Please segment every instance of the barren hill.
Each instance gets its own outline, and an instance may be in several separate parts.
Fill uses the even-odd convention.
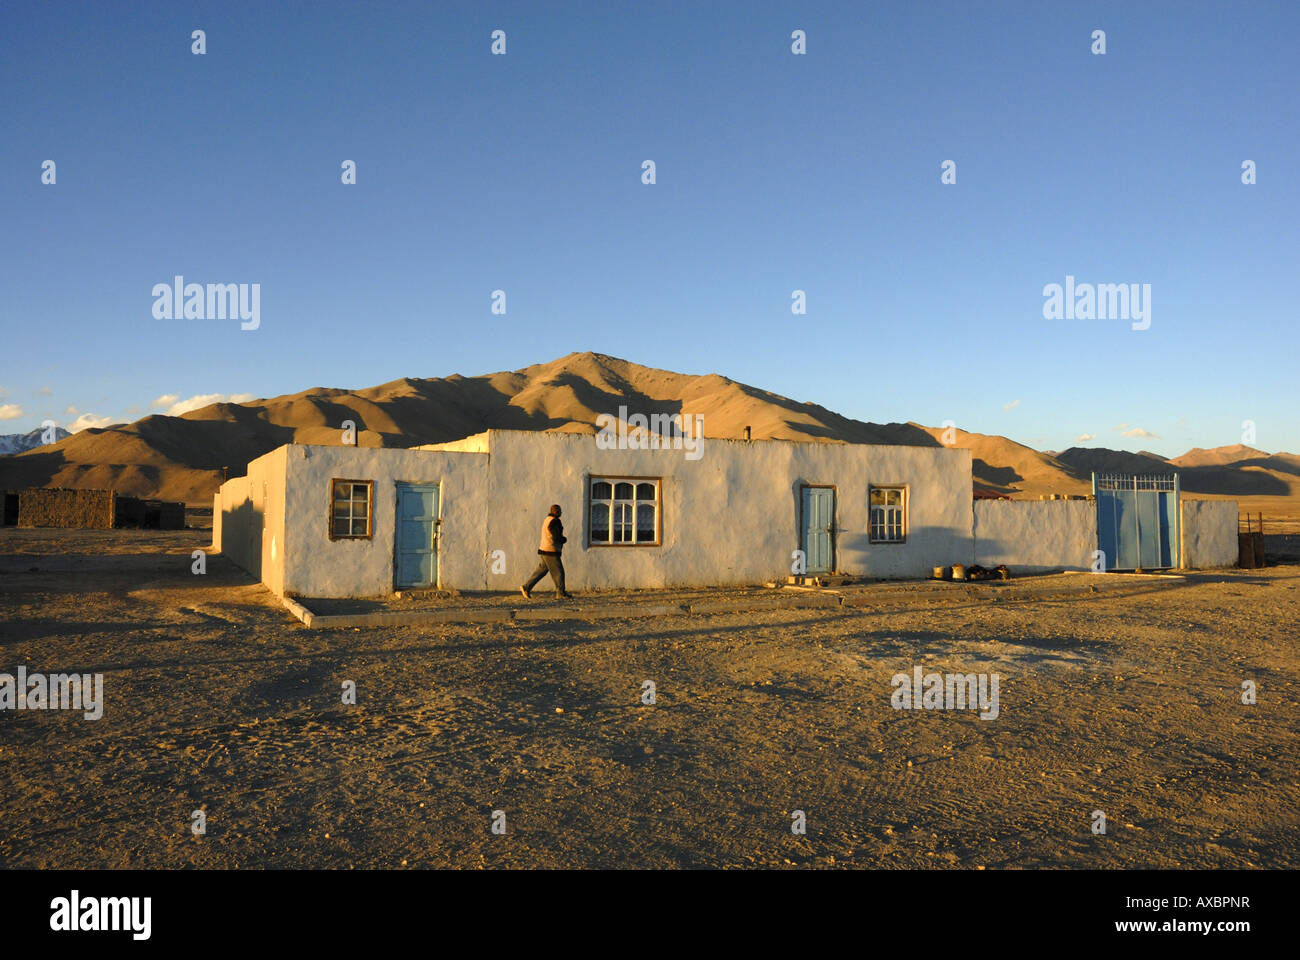
[[[1037,451],[1002,436],[977,434],[953,428],[953,436],[949,438],[955,447],[971,450],[974,483],[981,488],[1008,494],[1035,495],[1046,493],[1082,494],[1091,488],[1055,456]],[[941,443],[944,438],[944,428],[916,426]]]
[[[359,445],[403,447],[452,440],[490,428],[594,432],[597,416],[627,406],[630,412],[704,414],[707,437],[740,437],[748,425],[754,438],[934,444],[927,432],[908,424],[877,425],[847,418],[817,405],[800,403],[717,375],[688,375],[655,369],[600,354],[578,353],[519,370],[478,376],[398,380],[359,391],[315,387],[298,393],[243,403],[217,403],[176,417],[155,415],[131,423],[83,431],[61,441],[0,460],[0,487],[57,486],[80,488],[113,487],[125,494],[207,503],[224,476],[243,475],[249,461],[287,442],[339,443],[344,420],[356,422]]]
[[[813,403],[801,403],[715,374],[679,374],[588,351],[518,370],[468,377],[406,378],[360,390],[320,388],[244,403],[218,403],[178,416],[150,416],[129,424],[82,431],[55,443],[0,459],[0,488],[47,486],[115,488],[121,493],[207,504],[224,476],[242,476],[249,461],[289,441],[339,444],[344,420],[356,422],[359,445],[402,447],[453,440],[490,428],[594,432],[597,416],[627,407],[630,413],[704,414],[705,436],[739,439],[749,426],[752,438],[939,445],[945,430],[913,423],[876,424],[848,418]],[[1058,454],[1040,452],[1006,438],[954,430],[953,445],[972,450],[975,485],[1018,497],[1089,492],[1091,472],[1181,472],[1184,490],[1199,494],[1272,498],[1300,496],[1300,456],[1269,454],[1242,445],[1190,452],[1171,461],[1152,454],[1075,447]]]
[[[1181,467],[1206,466],[1219,466],[1248,460],[1269,457],[1267,453],[1242,444],[1236,444],[1208,449],[1195,447],[1177,458],[1171,458],[1168,462]]]

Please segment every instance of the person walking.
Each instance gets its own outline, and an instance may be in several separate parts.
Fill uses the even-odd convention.
[[[562,548],[565,541],[561,519],[561,506],[553,504],[543,522],[538,553],[540,558],[538,566],[525,584],[521,585],[520,590],[525,598],[531,598],[531,590],[548,572],[554,582],[556,595],[567,600],[571,597],[565,586],[565,574],[561,558]]]

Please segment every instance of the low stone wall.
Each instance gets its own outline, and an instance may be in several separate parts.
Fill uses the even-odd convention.
[[[112,490],[88,490],[31,488],[19,492],[18,527],[54,527],[111,529],[115,524],[115,496]]]
[[[1237,564],[1239,554],[1238,533],[1238,504],[1234,501],[1183,500],[1181,504],[1181,542],[1183,567],[1197,569],[1229,567]]]
[[[1097,549],[1096,502],[1083,500],[1014,501],[1002,500],[975,500],[974,505],[974,563],[990,568],[1004,563],[1013,574],[1071,570],[1091,570],[1093,551]]]

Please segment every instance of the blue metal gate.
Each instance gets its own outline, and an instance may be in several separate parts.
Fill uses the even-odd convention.
[[[1105,570],[1150,570],[1180,566],[1179,495],[1179,475],[1100,475],[1093,473],[1092,478],[1097,510],[1098,547],[1102,553],[1101,562]]]

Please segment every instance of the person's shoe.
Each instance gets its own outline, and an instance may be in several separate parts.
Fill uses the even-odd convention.
[[[566,592],[558,594],[559,598],[568,600],[573,598],[573,594]]]
[[[520,591],[524,598],[531,599],[531,593],[529,589],[525,586],[520,585]]]

